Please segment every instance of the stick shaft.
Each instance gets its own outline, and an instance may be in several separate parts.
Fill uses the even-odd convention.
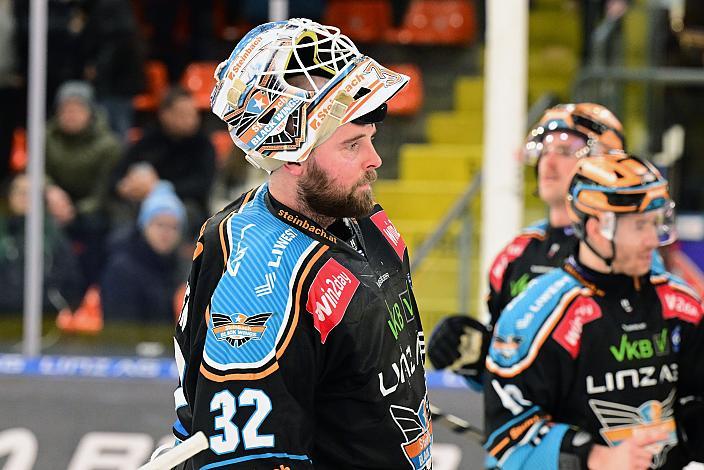
[[[208,447],[208,441],[203,432],[200,431],[184,441],[141,467],[137,470],[168,470],[185,461]]]

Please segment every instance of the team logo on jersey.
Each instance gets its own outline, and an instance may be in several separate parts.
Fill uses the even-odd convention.
[[[400,233],[389,219],[384,210],[374,213],[370,218],[391,245],[401,260],[403,260],[404,253],[406,245]]]
[[[675,398],[675,393],[673,389],[664,401],[652,400],[644,403],[638,407],[594,399],[589,399],[589,405],[601,424],[600,434],[610,446],[615,446],[636,434],[651,431],[667,433],[668,437],[659,443],[659,451],[653,458],[653,468],[658,468],[665,462],[667,452],[677,444],[676,427],[673,406]]]
[[[325,343],[327,337],[331,330],[340,323],[353,296],[359,286],[360,282],[350,271],[332,258],[325,263],[317,274],[309,289],[306,307],[308,312],[313,315],[314,326],[321,333],[321,342]]]
[[[260,340],[266,329],[266,323],[273,313],[269,312],[256,314],[251,316],[240,313],[231,316],[226,314],[216,313],[212,313],[211,316],[213,323],[213,333],[218,341],[227,341],[231,346],[239,348],[251,340]]]
[[[512,358],[518,351],[523,340],[521,337],[510,334],[506,338],[496,335],[493,342],[492,347],[499,355],[507,359]]]
[[[432,425],[428,403],[427,396],[421,402],[417,411],[406,407],[395,405],[390,405],[390,412],[395,422],[404,434],[405,442],[401,445],[401,449],[414,470],[432,469],[432,458],[431,454],[432,444]]]

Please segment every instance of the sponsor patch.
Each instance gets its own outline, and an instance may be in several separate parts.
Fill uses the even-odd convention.
[[[574,360],[578,356],[580,348],[582,331],[584,325],[600,318],[602,315],[600,308],[592,298],[579,298],[569,308],[552,334],[554,340],[560,344],[571,356]]]
[[[656,286],[656,290],[661,300],[663,308],[663,316],[665,319],[676,318],[692,323],[697,324],[701,321],[702,315],[702,307],[695,299],[681,291],[675,289],[667,284]]]
[[[399,258],[403,260],[404,253],[406,245],[400,233],[389,219],[386,213],[382,210],[374,214],[370,218],[394,249]]]
[[[501,291],[505,271],[509,264],[521,255],[527,246],[533,238],[526,236],[519,236],[510,243],[495,259],[490,270],[490,283],[493,289],[497,292]]]
[[[314,325],[321,335],[321,342],[325,343],[327,337],[331,330],[340,323],[353,296],[360,284],[359,280],[347,269],[331,257],[323,266],[317,274],[308,291],[307,311],[313,315]]]

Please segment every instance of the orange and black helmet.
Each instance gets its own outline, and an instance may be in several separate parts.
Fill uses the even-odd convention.
[[[577,237],[584,239],[586,220],[591,216],[598,216],[609,213],[612,217],[629,213],[638,213],[661,209],[664,217],[660,224],[658,235],[662,246],[674,241],[673,223],[674,205],[669,194],[667,181],[653,165],[642,159],[622,153],[613,153],[606,155],[592,156],[580,159],[577,165],[576,173],[571,182],[568,194],[568,211],[575,226]]]
[[[623,127],[621,123],[612,112],[602,105],[591,103],[578,103],[574,104],[561,104],[547,110],[538,123],[529,133],[526,139],[524,154],[525,162],[535,164],[542,153],[544,137],[550,133],[559,131],[574,134],[584,139],[585,145],[584,149],[578,152],[575,156],[580,157],[596,152],[603,153],[613,150],[625,151],[625,140],[623,134]]]

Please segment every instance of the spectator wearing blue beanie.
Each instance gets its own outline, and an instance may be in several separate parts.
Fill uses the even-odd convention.
[[[106,323],[117,320],[144,323],[165,323],[174,321],[173,298],[181,280],[179,275],[177,250],[180,244],[186,219],[186,212],[183,204],[174,191],[170,183],[161,180],[142,203],[135,230],[124,242],[117,244],[110,256],[101,282],[101,296]]]

